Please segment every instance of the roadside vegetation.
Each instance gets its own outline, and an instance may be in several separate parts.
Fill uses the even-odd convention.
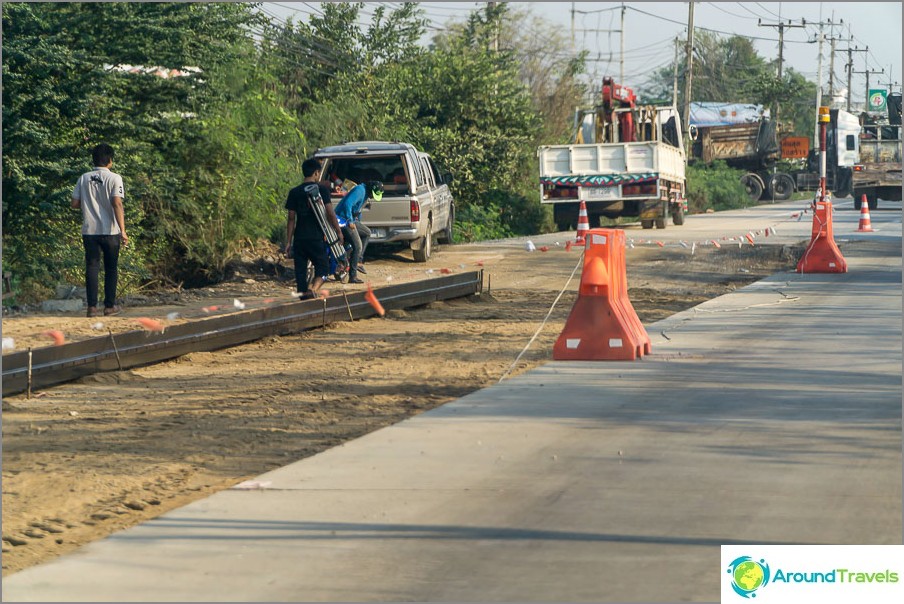
[[[552,231],[550,209],[537,203],[536,146],[569,142],[574,108],[586,99],[584,55],[573,57],[566,34],[552,30],[536,16],[503,3],[474,10],[467,19],[450,23],[441,31],[430,30],[416,3],[369,6],[370,23],[359,27],[363,3],[323,3],[309,22],[284,23],[249,3],[3,3],[3,270],[12,274],[15,296],[4,303],[29,303],[47,297],[59,283],[82,283],[83,260],[78,213],[68,207],[76,177],[90,168],[89,148],[104,140],[116,148],[114,168],[126,182],[126,218],[132,242],[119,260],[122,293],[160,286],[195,286],[223,279],[242,250],[261,240],[282,243],[285,193],[300,180],[300,163],[318,147],[350,140],[406,140],[430,153],[455,178],[450,186],[458,204],[455,240],[468,241]],[[790,69],[781,83],[768,78],[774,70],[743,38],[711,38],[706,53],[723,53],[727,60],[708,61],[695,75],[695,99],[767,103],[794,93],[792,120],[809,123],[808,84]],[[719,167],[688,172],[695,212],[736,206],[738,177]],[[643,102],[652,102],[672,86],[672,67],[654,75],[647,89],[637,88]],[[750,66],[728,77],[705,70],[729,62]]]

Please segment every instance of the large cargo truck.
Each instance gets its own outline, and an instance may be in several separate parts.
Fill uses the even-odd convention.
[[[692,102],[689,132],[692,142],[688,161],[709,164],[720,159],[732,167],[744,170],[741,180],[751,201],[764,200],[785,201],[796,191],[815,191],[819,188],[820,174],[818,150],[810,148],[809,141],[805,139],[806,149],[797,169],[783,170],[778,168],[779,160],[783,159],[780,128],[769,117],[762,106],[731,103]],[[860,121],[857,116],[842,110],[833,109],[830,113],[826,147],[827,163],[826,176],[828,189],[837,197],[845,197],[851,194],[853,183],[852,177],[860,156]]]
[[[560,230],[572,230],[576,227],[581,201],[585,203],[590,228],[600,226],[600,218],[638,217],[643,228],[665,228],[669,217],[675,225],[682,225],[687,211],[686,192],[686,155],[683,147],[679,114],[675,106],[636,106],[636,98],[630,89],[613,83],[611,78],[604,78],[601,105],[577,112],[573,144],[539,146],[538,151],[541,204],[552,204],[555,223]]]
[[[902,148],[901,125],[901,93],[893,93],[888,96],[888,115],[871,115],[866,113],[861,116],[862,126],[860,137],[860,160],[854,168],[852,185],[855,207],[859,210],[865,195],[870,211],[877,208],[879,199],[890,201],[902,201]]]
[[[689,151],[689,163],[701,162],[707,165],[717,161],[724,161],[728,166],[745,171],[740,180],[751,200],[758,200],[762,197],[783,200],[789,199],[795,187],[790,177],[782,178],[776,177],[775,165],[780,156],[775,123],[771,121],[761,105],[708,102],[691,102],[690,107],[690,123],[688,130],[692,142]]]

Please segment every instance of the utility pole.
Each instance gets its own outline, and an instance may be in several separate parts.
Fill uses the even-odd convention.
[[[867,64],[867,68],[863,71],[854,71],[854,73],[865,74],[865,81],[866,85],[865,89],[865,93],[864,110],[868,112],[870,111],[869,101],[870,79],[870,74],[885,74],[884,68],[879,70],[870,70]]]
[[[495,12],[497,2],[493,1],[488,1],[488,11],[489,15],[493,18],[494,23],[493,28],[494,28],[493,47],[494,52],[498,52],[499,46],[499,29],[498,18]]]
[[[573,57],[576,53],[575,30],[575,2],[571,2],[571,48]]]
[[[844,49],[848,54],[848,61],[845,67],[847,74],[847,92],[846,111],[851,112],[852,88],[853,60],[852,55],[853,52],[867,52],[867,49],[859,49],[856,45],[853,49],[851,48]]]
[[[823,24],[820,23],[819,37],[818,56],[817,94],[817,98],[816,102],[817,108],[817,114],[815,123],[814,142],[814,147],[821,151],[820,146],[820,130],[818,110],[822,105],[822,72],[823,50],[824,35],[823,30]]]
[[[678,65],[679,43],[679,39],[677,36],[675,39],[674,68],[673,73],[673,98],[673,104],[677,110],[678,92]]]
[[[690,102],[692,90],[693,56],[694,32],[694,2],[689,2],[688,27],[688,36],[686,48],[686,73],[685,88],[684,111],[684,130],[686,134],[689,128],[690,112]]]
[[[620,32],[619,36],[620,40],[620,81],[623,86],[625,82],[624,63],[625,65],[625,43],[624,45],[625,38],[624,34],[625,30],[625,20],[626,6],[622,3],[621,10],[621,17]]]
[[[784,31],[786,28],[805,27],[803,21],[799,24],[792,24],[791,20],[784,22],[779,22],[775,24],[763,23],[761,19],[758,19],[758,26],[763,27],[773,27],[778,29],[779,39],[777,74],[777,79],[782,83],[783,64]],[[775,121],[777,122],[779,117],[780,106],[776,100],[774,108]]]

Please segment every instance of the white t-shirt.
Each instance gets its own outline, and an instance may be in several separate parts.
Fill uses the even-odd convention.
[[[82,235],[116,235],[121,233],[120,229],[115,219],[112,203],[114,197],[124,198],[123,182],[121,176],[104,167],[98,167],[90,172],[83,174],[79,179],[73,191],[72,197],[80,201],[83,218]]]

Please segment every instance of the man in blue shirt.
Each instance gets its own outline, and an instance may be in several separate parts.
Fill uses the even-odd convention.
[[[361,212],[369,198],[379,202],[382,198],[384,190],[383,183],[379,181],[371,181],[354,186],[334,208],[345,239],[352,244],[349,275],[349,283],[364,283],[357,276],[358,272],[366,272],[363,267],[363,254],[371,234],[370,228],[360,222]]]

